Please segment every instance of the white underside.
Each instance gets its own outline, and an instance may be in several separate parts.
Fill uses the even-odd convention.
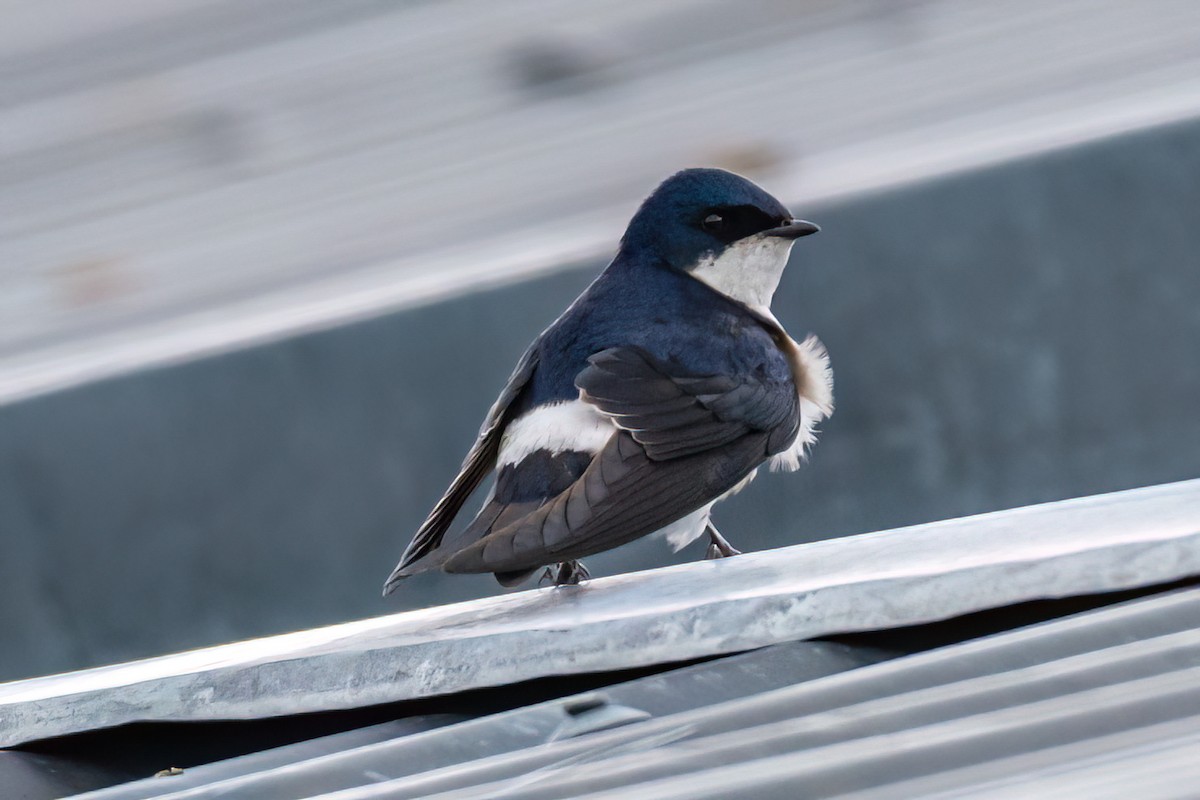
[[[677,552],[698,538],[704,533],[709,521],[712,509],[715,504],[739,492],[744,488],[755,478],[757,473],[757,468],[731,489],[726,492],[713,501],[688,515],[656,531],[653,535],[665,537],[672,550]]]
[[[688,515],[656,531],[653,535],[664,537],[673,551],[677,552],[704,534],[715,501],[700,508]]]

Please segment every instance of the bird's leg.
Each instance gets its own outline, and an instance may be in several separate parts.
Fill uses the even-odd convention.
[[[705,555],[705,559],[714,559],[734,556],[742,553],[732,546],[717,530],[713,524],[709,522],[706,527],[706,531],[710,539],[710,544]]]
[[[582,580],[590,578],[590,573],[581,561],[574,560],[559,563],[555,574],[553,580],[556,586],[572,585],[576,585]]]

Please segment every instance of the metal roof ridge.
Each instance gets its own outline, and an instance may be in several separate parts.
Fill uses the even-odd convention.
[[[0,746],[137,720],[237,719],[358,707],[512,683],[552,675],[615,670],[693,659],[829,634],[907,626],[1040,598],[1096,593],[1164,583],[1200,574],[1200,479],[1011,510],[745,555],[718,563],[702,562],[598,579],[578,588],[533,590],[58,675],[0,684]]]

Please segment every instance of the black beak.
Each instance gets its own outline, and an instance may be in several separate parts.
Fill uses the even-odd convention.
[[[790,239],[794,239],[816,233],[820,231],[820,227],[813,223],[804,220],[792,219],[789,223],[764,231],[764,235]]]

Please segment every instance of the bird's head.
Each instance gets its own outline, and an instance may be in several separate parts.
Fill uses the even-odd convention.
[[[819,231],[815,224],[794,218],[782,203],[748,179],[720,169],[694,168],[677,172],[662,183],[642,204],[631,221],[621,242],[622,252],[630,256],[644,255],[687,273],[739,301],[756,308],[767,309],[795,239]]]

